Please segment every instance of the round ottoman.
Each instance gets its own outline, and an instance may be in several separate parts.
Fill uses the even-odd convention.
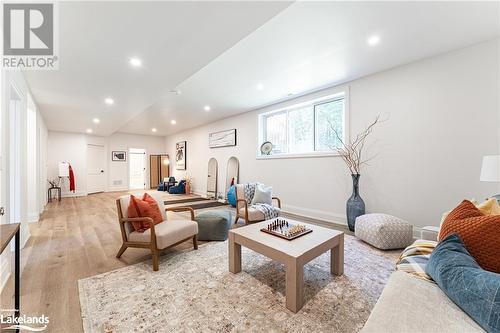
[[[399,218],[385,214],[366,214],[356,218],[355,227],[355,236],[373,246],[383,250],[404,248],[413,243],[413,226],[409,223]]]
[[[231,214],[229,211],[221,210],[212,210],[208,211],[202,212],[196,215],[195,220],[198,224],[198,231],[197,240],[205,240],[209,241],[213,240],[220,241],[225,241],[228,236],[228,231],[231,226]]]

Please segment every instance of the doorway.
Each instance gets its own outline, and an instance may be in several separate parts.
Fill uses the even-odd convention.
[[[27,186],[29,190],[27,192],[27,200],[26,205],[28,222],[34,222],[38,221],[39,210],[38,205],[38,188],[39,184],[37,174],[39,164],[38,161],[38,144],[37,140],[38,132],[36,106],[30,94],[27,94],[27,121],[26,125],[27,131],[26,130],[27,150],[26,160],[27,174]]]
[[[9,93],[10,93],[9,103],[8,144],[8,158],[6,162],[8,163],[8,176],[7,193],[9,193],[7,198],[9,202],[7,211],[8,223],[12,223],[21,222],[21,153],[20,148],[22,143],[21,132],[21,125],[22,99],[21,95],[14,86],[11,85]]]
[[[210,198],[216,198],[217,196],[217,181],[218,183],[217,175],[218,161],[214,158],[209,159],[208,168],[207,189],[207,197]]]
[[[131,148],[129,150],[129,189],[134,189],[132,190],[140,189],[144,190],[146,186],[146,153],[145,149]]]
[[[104,192],[105,188],[105,164],[106,158],[104,146],[100,145],[88,144],[87,147],[87,193],[90,194],[95,193]]]

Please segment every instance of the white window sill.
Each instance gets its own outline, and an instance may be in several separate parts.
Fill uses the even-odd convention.
[[[308,158],[329,157],[340,157],[340,154],[337,152],[315,152],[313,153],[305,153],[289,154],[285,154],[263,155],[258,155],[257,154],[256,159],[260,160],[275,159],[280,159],[301,158]]]

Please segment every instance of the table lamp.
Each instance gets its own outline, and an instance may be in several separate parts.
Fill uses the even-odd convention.
[[[500,182],[500,155],[489,155],[483,157],[482,166],[481,170],[480,181],[491,182]],[[500,201],[500,194],[493,196]]]

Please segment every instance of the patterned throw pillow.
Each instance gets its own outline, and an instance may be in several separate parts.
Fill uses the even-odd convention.
[[[484,215],[471,201],[465,200],[451,212],[443,223],[439,236],[439,241],[443,240],[451,234],[458,234],[463,241],[467,249],[482,268],[493,272],[500,273],[500,259],[498,247],[500,243],[500,215]]]
[[[141,217],[148,217],[152,218],[155,225],[162,222],[163,218],[161,212],[155,199],[149,195],[150,194],[145,193],[142,199],[143,200],[139,199],[133,195],[130,195],[130,201],[128,209],[128,218]],[[131,222],[136,232],[143,232],[151,227],[148,223],[138,222]]]
[[[497,200],[496,198],[492,197],[481,203],[478,203],[476,200],[472,199],[468,201],[470,201],[485,215],[500,215],[500,205]],[[448,212],[443,213],[440,223],[440,227],[441,227],[446,218],[451,211],[446,211]],[[440,231],[438,234],[438,238],[440,238]]]

